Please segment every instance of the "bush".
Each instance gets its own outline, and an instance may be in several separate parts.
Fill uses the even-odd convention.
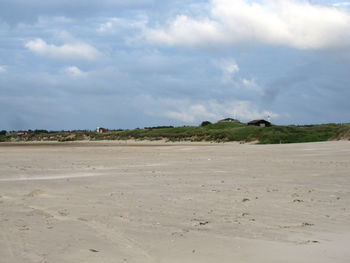
[[[212,124],[210,121],[203,121],[200,126],[202,127]]]
[[[47,135],[48,131],[47,130],[41,129],[37,129],[33,131],[35,132],[33,133],[37,134],[46,133]]]
[[[156,126],[152,127],[144,127],[145,130],[149,129],[147,130],[156,129],[163,129],[174,128],[174,126]]]

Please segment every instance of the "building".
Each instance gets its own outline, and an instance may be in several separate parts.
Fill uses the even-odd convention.
[[[99,133],[104,133],[108,131],[106,128],[98,127],[97,126],[96,132]]]
[[[26,131],[20,131],[16,133],[18,134],[16,135],[21,136],[26,135],[30,132]]]
[[[231,118],[227,118],[223,119],[218,121],[219,122],[239,122],[239,120]]]
[[[262,119],[260,120],[255,120],[248,122],[248,126],[249,125],[264,127],[270,127],[271,125],[272,124],[268,121]]]

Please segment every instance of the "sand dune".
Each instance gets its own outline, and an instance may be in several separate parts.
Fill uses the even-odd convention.
[[[49,144],[0,144],[0,262],[153,262],[306,262],[350,262],[350,223],[350,142],[334,142],[281,145],[260,145],[229,143],[225,144],[195,143],[168,144],[163,142],[151,143],[130,142],[127,146],[117,142]]]

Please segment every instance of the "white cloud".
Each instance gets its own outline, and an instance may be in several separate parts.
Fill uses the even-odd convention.
[[[217,114],[212,112],[208,112],[204,105],[198,104],[194,104],[196,105],[189,105],[185,108],[181,109],[178,111],[169,111],[165,112],[164,116],[187,123],[194,123],[194,122],[206,119],[219,119],[220,115]]]
[[[257,119],[266,118],[269,116],[272,118],[278,118],[279,114],[273,112],[268,110],[260,110],[255,104],[250,101],[233,101],[233,102],[217,105],[218,109],[222,111],[225,115],[235,116],[238,119],[249,121],[250,120]]]
[[[273,45],[282,45],[300,49],[318,49],[344,47],[349,47],[350,43],[350,16],[348,12],[337,8],[326,6],[314,5],[306,1],[278,0],[264,0],[260,2],[249,2],[242,0],[211,0],[210,11],[206,17],[192,17],[185,15],[180,15],[171,20],[166,27],[150,28],[145,29],[144,34],[149,41],[168,45],[195,46],[205,46],[210,47],[219,44],[229,46],[248,43],[250,45],[258,43]]]
[[[236,118],[243,121],[247,121],[255,119],[267,118],[269,115],[272,119],[280,117],[278,114],[268,110],[262,110],[260,109],[250,101],[242,101],[237,100],[233,101],[221,103],[215,101],[210,101],[205,103],[199,104],[190,104],[189,102],[179,101],[170,101],[169,104],[170,107],[174,107],[177,109],[170,111],[165,111],[163,116],[169,118],[187,123],[191,123],[200,122],[206,120],[214,121],[214,122],[226,117],[231,117]]]
[[[0,73],[3,73],[7,71],[7,67],[3,65],[0,65]]]
[[[237,63],[232,59],[225,59],[220,61],[219,66],[222,72],[222,79],[223,83],[228,83],[232,84],[232,87],[238,89],[250,90],[251,91],[262,93],[262,88],[258,85],[254,79],[241,78],[237,78],[236,75],[238,73],[240,69]]]
[[[115,24],[116,24],[121,21],[120,20],[119,18],[110,18],[108,21],[99,25],[98,31],[103,32],[109,32],[114,31]]]
[[[37,38],[37,39],[29,41],[24,46],[31,51],[39,55],[53,58],[64,59],[73,59],[92,60],[96,59],[100,55],[97,49],[85,43],[79,42],[70,43],[59,46],[51,44],[47,44],[43,39]]]
[[[96,30],[100,32],[106,34],[112,33],[113,34],[123,32],[121,31],[126,30],[128,31],[137,29],[142,30],[143,30],[148,22],[148,17],[146,16],[140,16],[142,15],[131,18],[123,18],[115,17],[107,18],[105,22],[100,24]]]
[[[146,37],[151,41],[157,42],[169,45],[184,45],[186,46],[203,45],[207,44],[209,42],[214,42],[211,40],[217,39],[217,41],[223,41],[222,36],[218,29],[219,25],[214,21],[208,19],[198,21],[187,16],[183,15],[178,15],[174,20],[170,22],[168,28],[164,29],[145,29],[145,33]]]
[[[67,74],[73,77],[83,77],[87,76],[87,73],[79,69],[78,67],[74,66],[68,66],[70,67],[65,67],[63,71]]]
[[[220,64],[220,67],[223,73],[223,82],[232,82],[235,75],[239,70],[239,67],[235,61],[231,59],[232,60],[222,60]]]
[[[262,92],[262,88],[258,85],[254,79],[248,79],[242,78],[241,81],[242,84],[245,89],[259,92]]]

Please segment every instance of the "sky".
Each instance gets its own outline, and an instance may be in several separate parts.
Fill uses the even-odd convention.
[[[171,1],[151,0],[49,0],[0,0],[0,129],[13,130],[40,129],[57,130],[94,129],[98,126],[113,129],[165,125],[197,125],[206,120],[213,122],[228,117],[235,118],[245,122],[270,116],[273,123],[285,125],[290,124],[341,123],[350,122],[350,1],[314,0],[175,0]]]

